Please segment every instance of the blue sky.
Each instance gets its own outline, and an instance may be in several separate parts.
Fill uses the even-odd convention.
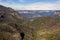
[[[60,0],[0,0],[0,5],[4,5],[5,6],[10,7],[17,10],[60,10]]]

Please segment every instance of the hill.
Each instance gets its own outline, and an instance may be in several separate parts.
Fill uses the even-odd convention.
[[[33,28],[36,32],[36,40],[60,40],[60,18],[50,17],[40,17],[42,18],[38,18],[25,21],[23,24],[27,27]]]
[[[21,32],[17,30],[20,30],[16,27],[19,27],[20,23],[21,25],[23,21],[23,17],[20,16],[18,12],[15,11],[11,8],[0,5],[0,40],[20,40],[19,36],[20,38],[20,33],[18,32]],[[18,24],[19,24],[19,25],[18,26]]]
[[[0,5],[0,40],[21,40],[21,35],[20,34],[22,31],[24,35],[25,33],[24,40],[60,40],[60,12],[59,11],[55,11],[53,15],[54,16],[49,16],[41,17],[33,18],[25,20],[22,19],[25,19],[21,16],[20,15],[19,13],[15,11],[11,8]],[[44,16],[45,14],[44,13],[46,12],[43,12]],[[30,10],[29,12],[31,12]],[[36,12],[36,11],[35,10],[35,12]],[[50,12],[49,13],[50,15]],[[42,13],[41,12],[41,14],[42,14]],[[28,17],[28,16],[27,15],[27,17]]]
[[[24,18],[20,16],[18,12],[14,11],[12,8],[6,7],[0,5],[0,20],[2,21],[4,19],[6,21],[16,22],[18,18],[18,20],[22,19],[21,20]]]
[[[34,18],[43,17],[54,16],[55,17],[56,15],[56,17],[60,15],[59,12],[60,14],[60,10],[17,10],[20,14],[22,16],[26,19]]]

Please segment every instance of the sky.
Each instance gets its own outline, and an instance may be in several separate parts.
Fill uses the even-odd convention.
[[[0,0],[0,5],[7,6],[5,7],[10,7],[16,10],[60,10],[60,0]]]

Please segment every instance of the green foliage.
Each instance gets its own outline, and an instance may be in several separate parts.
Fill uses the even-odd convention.
[[[0,18],[0,22],[2,22],[4,19],[5,18]]]
[[[53,40],[53,34],[48,34],[44,35],[46,37],[43,37],[47,40]]]
[[[48,34],[44,34],[43,37],[44,38],[46,39],[44,40],[60,40],[60,34],[58,33],[57,35],[56,33],[50,34],[46,33]]]
[[[45,40],[60,40],[60,34],[59,34],[56,32],[56,29],[58,31],[60,30],[60,19],[57,19],[52,17],[42,17],[42,18],[33,19],[33,21],[30,20],[28,20],[23,23],[23,25],[27,26],[27,27],[35,28],[35,31],[37,29],[37,31],[42,31],[45,32],[46,31],[47,32],[48,31],[48,32],[53,32],[53,33],[50,34],[48,33],[47,34],[42,33],[43,34],[43,37],[42,38],[44,38]],[[38,34],[34,34],[33,40],[36,40]],[[55,33],[54,32],[55,32]],[[40,36],[41,37],[41,36]]]
[[[36,40],[37,36],[37,35],[36,31],[33,35],[33,40]]]

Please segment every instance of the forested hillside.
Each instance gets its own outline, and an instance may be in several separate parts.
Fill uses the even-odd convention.
[[[60,40],[60,19],[59,18],[51,17],[43,17],[39,18],[33,19],[28,20],[23,23],[25,26],[32,28],[36,31],[37,35],[37,36],[36,40]]]

